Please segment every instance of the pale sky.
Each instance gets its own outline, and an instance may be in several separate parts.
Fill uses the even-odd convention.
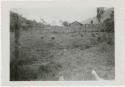
[[[60,20],[65,21],[71,22],[75,21],[79,21],[80,22],[89,18],[96,16],[96,8],[88,8],[72,7],[58,7],[60,8],[52,7],[53,8],[47,7],[49,8],[19,8],[21,9],[16,8],[16,12],[17,12],[23,16],[24,17],[28,19],[34,20],[32,19],[34,19],[39,22],[42,18],[43,19],[49,24],[56,25],[60,25],[61,23],[59,22]],[[12,10],[15,11],[15,9]]]

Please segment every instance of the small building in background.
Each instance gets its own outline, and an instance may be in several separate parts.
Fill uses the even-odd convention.
[[[69,27],[71,27],[73,32],[78,31],[80,31],[83,24],[77,21],[75,21],[71,23],[70,22]]]

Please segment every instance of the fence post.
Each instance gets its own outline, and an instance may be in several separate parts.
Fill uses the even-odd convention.
[[[85,25],[85,33],[86,31],[86,23]]]
[[[20,75],[19,71],[20,73],[19,64],[19,60],[18,62],[19,56],[19,48],[20,44],[19,40],[20,36],[20,28],[19,24],[20,26],[19,21],[19,16],[15,14],[14,17],[13,21],[14,19],[16,22],[14,25],[14,34],[15,42],[14,40],[15,45],[14,49],[15,47],[14,52],[15,50],[14,54],[15,52],[14,57],[14,58],[12,62],[10,64],[10,80],[19,80],[19,75]]]
[[[20,36],[20,31],[19,27],[20,29],[19,24],[19,17],[20,16],[16,15],[16,21],[17,23],[15,25],[15,58],[18,59],[19,57],[19,48],[20,44],[19,40]]]

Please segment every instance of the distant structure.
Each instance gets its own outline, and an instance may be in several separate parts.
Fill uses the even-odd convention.
[[[83,24],[77,21],[75,21],[69,24],[69,25],[72,29],[72,31],[76,32],[74,31],[79,31],[79,28],[80,30]]]
[[[81,27],[83,24],[77,21],[75,21],[71,23],[68,25],[71,27]]]
[[[110,16],[112,12],[113,10],[114,12],[114,8],[104,8],[104,14],[103,12],[101,21],[103,24],[103,21],[109,18],[110,18]],[[92,17],[82,21],[81,23],[84,24],[90,24],[91,22],[91,20],[93,20],[93,24],[99,24],[98,20],[96,16],[95,16],[93,17]]]

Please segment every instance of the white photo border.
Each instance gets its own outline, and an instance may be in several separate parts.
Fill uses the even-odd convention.
[[[2,76],[1,74],[2,81],[2,85],[9,85],[14,86],[19,85],[24,86],[22,85],[37,86],[44,85],[48,86],[65,85],[69,86],[74,85],[112,85],[120,85],[125,84],[124,82],[125,80],[125,52],[125,45],[124,47],[125,41],[125,9],[125,1],[123,0],[57,0],[38,1],[33,0],[31,1],[3,1],[2,4],[2,13],[1,20],[2,18],[1,27],[1,42],[2,54],[1,58],[2,66],[1,65],[2,71]],[[59,7],[63,6],[62,7],[66,6],[73,7],[114,7],[115,17],[115,80],[111,81],[9,81],[9,77],[10,71],[9,72],[10,54],[10,40],[9,35],[10,37],[9,26],[9,14],[10,8],[35,8],[48,7],[55,6]]]

